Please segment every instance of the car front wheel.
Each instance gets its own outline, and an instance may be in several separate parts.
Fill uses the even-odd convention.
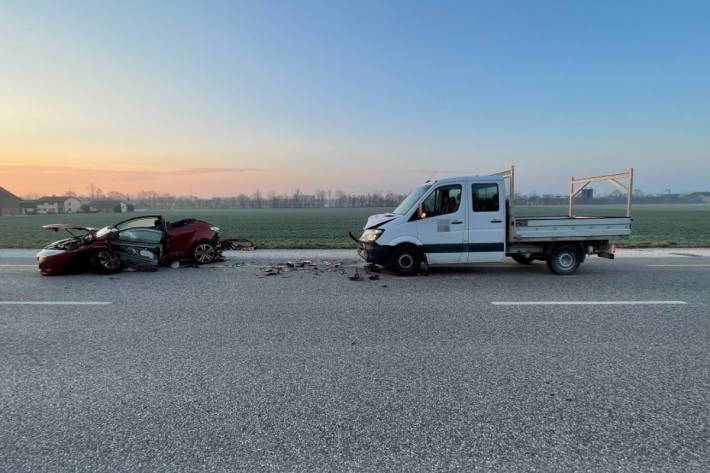
[[[102,250],[93,254],[90,259],[90,266],[92,270],[100,274],[114,274],[122,270],[122,264],[119,258],[107,250]]]
[[[207,264],[213,262],[217,257],[218,253],[216,247],[210,242],[199,242],[193,249],[191,253],[191,258],[198,264]]]

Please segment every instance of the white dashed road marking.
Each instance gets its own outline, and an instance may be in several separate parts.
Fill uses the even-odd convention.
[[[95,301],[0,301],[0,305],[109,305],[113,302]]]
[[[515,301],[507,302],[495,301],[490,304],[500,306],[523,306],[546,305],[686,305],[687,303],[683,301]]]
[[[710,264],[649,264],[648,267],[671,268],[710,268]]]

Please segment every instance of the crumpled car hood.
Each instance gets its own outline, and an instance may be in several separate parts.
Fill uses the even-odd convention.
[[[43,228],[57,232],[61,229],[66,230],[71,237],[56,241],[46,246],[45,249],[52,249],[73,250],[77,248],[88,244],[95,240],[96,229],[92,227],[87,227],[70,224],[49,224],[42,227]],[[85,232],[81,234],[75,234],[70,231],[72,230],[79,230]]]
[[[88,232],[97,230],[96,228],[79,226],[71,224],[48,224],[41,227],[47,229],[52,229],[57,231],[60,229],[67,229],[83,230]]]
[[[367,221],[365,228],[366,229],[376,228],[397,218],[400,217],[399,215],[390,213],[384,214],[378,214],[370,216]]]

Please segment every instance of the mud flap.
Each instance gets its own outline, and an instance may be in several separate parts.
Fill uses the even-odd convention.
[[[596,247],[598,256],[603,258],[610,259],[615,259],[615,248],[612,243],[608,241],[604,241]]]

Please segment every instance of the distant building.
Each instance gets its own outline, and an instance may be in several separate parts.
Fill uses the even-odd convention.
[[[20,202],[20,213],[23,215],[32,215],[37,213],[37,206],[38,200],[24,200]]]
[[[133,210],[133,206],[126,202],[127,201],[108,199],[101,199],[99,200],[93,200],[87,204],[89,212],[118,213],[125,213]]]
[[[0,216],[6,216],[19,215],[21,212],[20,207],[21,199],[13,194],[2,187],[0,187]]]
[[[71,196],[56,196],[44,196],[36,200],[35,213],[40,214],[76,213],[80,211],[81,203],[78,198]]]
[[[150,205],[144,201],[132,201],[131,204],[132,202],[134,208],[133,210],[137,212],[142,212],[151,210],[150,209]],[[130,203],[129,206],[130,208]]]
[[[593,200],[593,196],[594,192],[593,188],[586,188],[581,191],[581,194],[579,200],[582,202],[590,202]]]

